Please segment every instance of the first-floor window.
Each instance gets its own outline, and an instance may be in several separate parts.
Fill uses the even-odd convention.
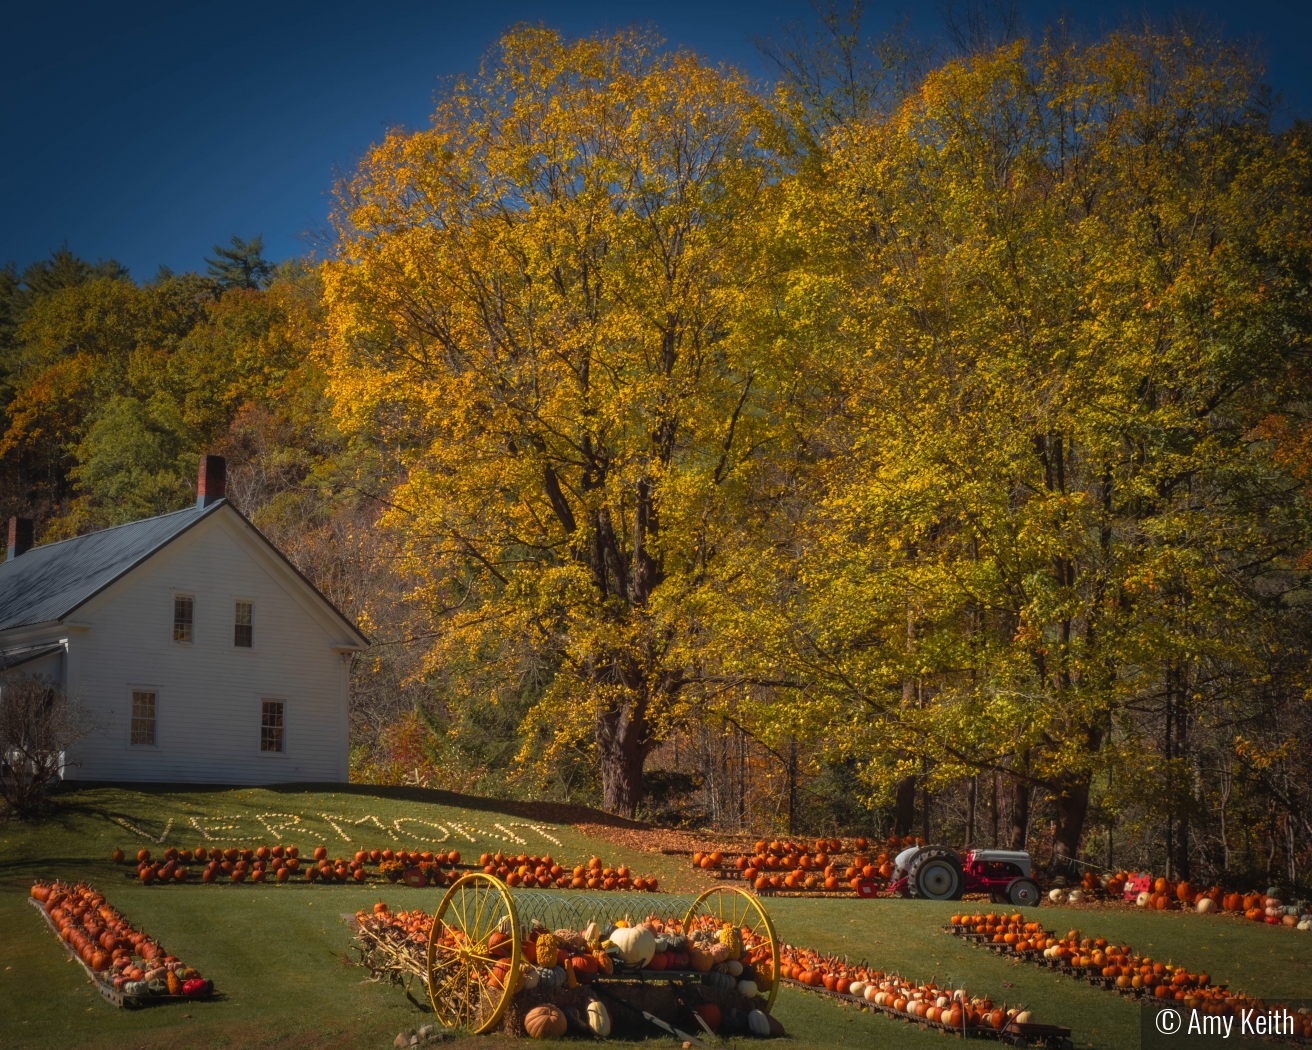
[[[274,752],[281,753],[284,749],[283,731],[284,725],[284,703],[280,701],[266,701],[262,702],[261,744],[260,749],[264,752]]]
[[[152,691],[132,691],[131,745],[154,746],[156,741],[156,694]]]

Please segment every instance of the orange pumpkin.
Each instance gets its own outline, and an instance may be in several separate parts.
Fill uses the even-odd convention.
[[[524,1019],[524,1027],[529,1036],[536,1039],[559,1038],[567,1032],[568,1024],[565,1014],[553,1004],[544,1004],[530,1010]]]

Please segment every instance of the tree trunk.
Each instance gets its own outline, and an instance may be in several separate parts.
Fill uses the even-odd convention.
[[[1011,820],[1008,838],[1008,848],[1012,850],[1024,850],[1026,843],[1029,819],[1030,789],[1028,782],[1017,779],[1013,783],[1013,800],[1011,810]]]
[[[1066,872],[1078,852],[1089,806],[1090,783],[1087,777],[1062,780],[1056,793],[1056,814],[1053,851],[1050,868],[1054,874]]]
[[[978,775],[971,777],[967,787],[967,820],[965,836],[965,848],[969,849],[974,846],[978,785]]]
[[[603,807],[606,811],[630,818],[634,816],[642,797],[642,775],[647,751],[645,719],[630,712],[628,705],[620,705],[603,711],[598,717],[595,727],[595,738],[599,754],[603,791]]]
[[[895,787],[895,804],[893,834],[900,838],[911,834],[915,818],[915,810],[917,778],[914,774],[901,779]]]

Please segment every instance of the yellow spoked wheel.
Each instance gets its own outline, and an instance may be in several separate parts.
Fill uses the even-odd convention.
[[[770,979],[766,1012],[770,1011],[775,1000],[780,980],[780,958],[779,943],[772,921],[756,897],[739,888],[717,887],[703,893],[693,902],[684,920],[684,931],[688,936],[697,928],[720,928],[729,923],[744,935],[744,955],[751,954],[754,958],[753,966],[758,974],[762,973],[768,960]]]
[[[469,873],[458,879],[445,894],[434,917],[427,948],[427,979],[430,1003],[440,1023],[447,1027],[463,1026],[475,1034],[490,1030],[500,1021],[519,982],[520,928],[513,901],[507,886],[498,879],[482,873]]]

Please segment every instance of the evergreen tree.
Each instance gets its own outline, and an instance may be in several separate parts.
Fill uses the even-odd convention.
[[[246,242],[233,234],[230,248],[214,245],[215,258],[206,258],[208,275],[226,289],[231,288],[259,289],[267,285],[272,275],[272,266],[262,257],[263,243],[259,235]]]

